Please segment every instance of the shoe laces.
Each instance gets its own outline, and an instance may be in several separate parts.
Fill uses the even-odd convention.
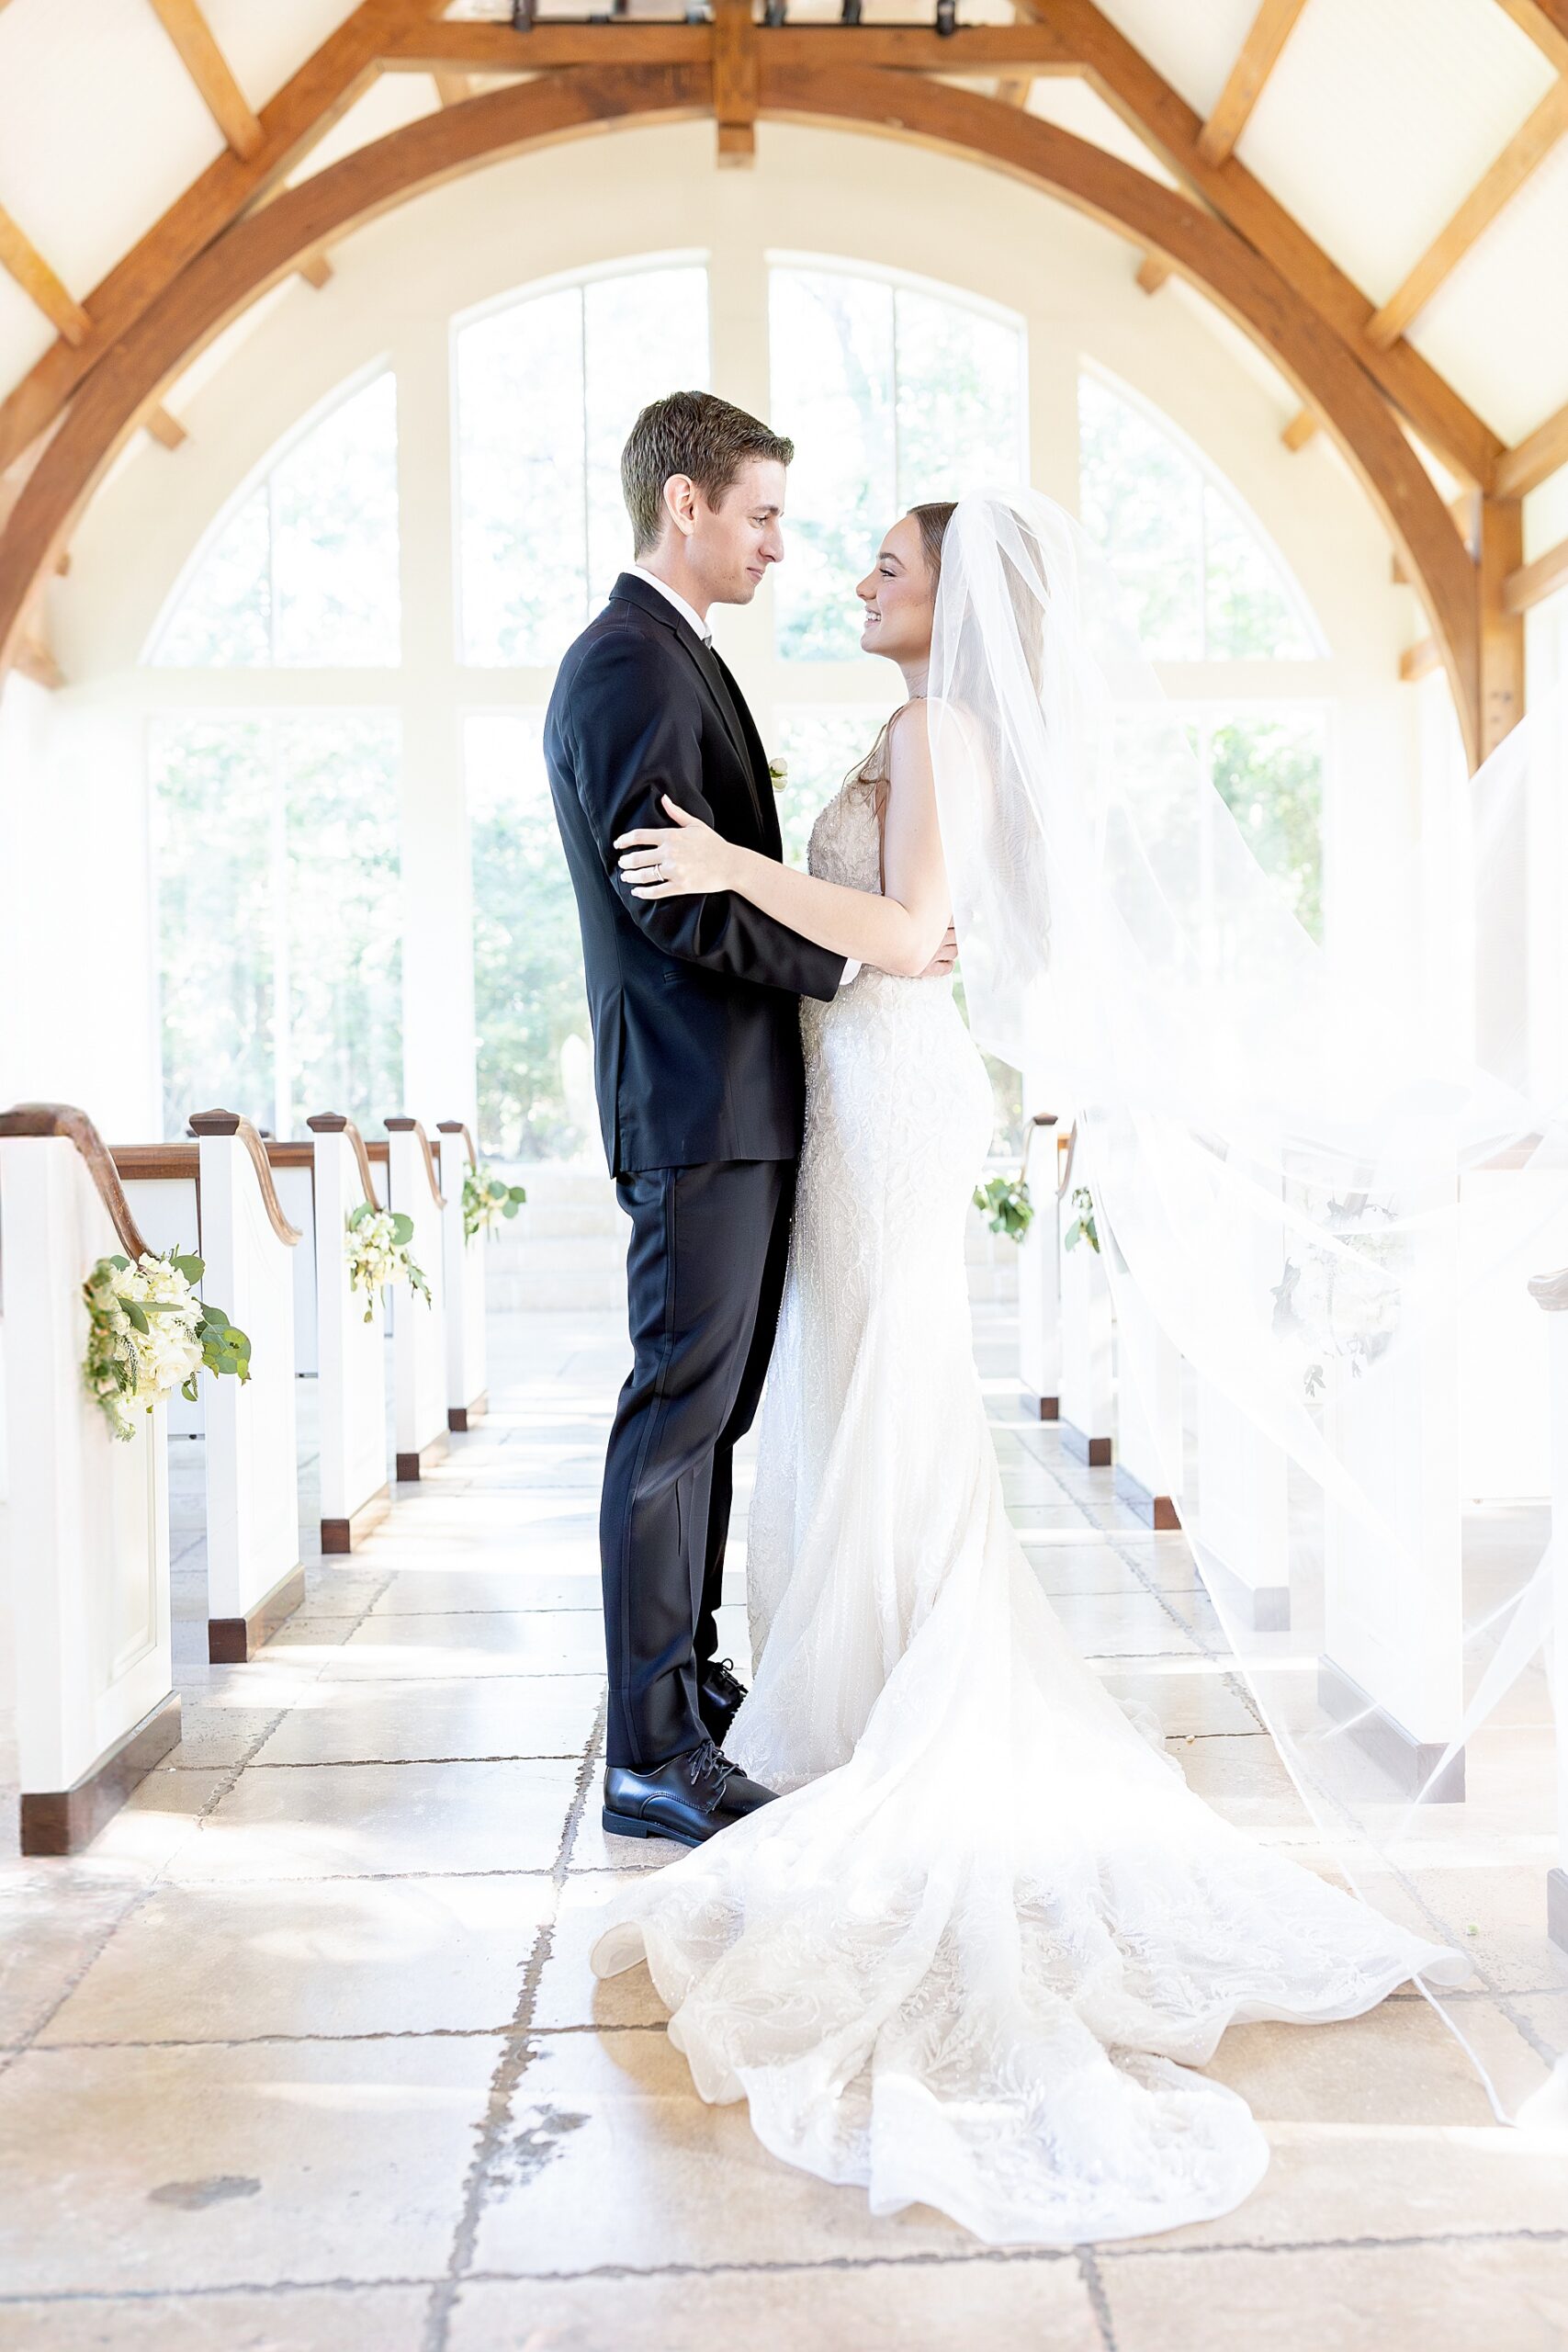
[[[709,1738],[689,1752],[686,1764],[687,1775],[694,1792],[699,1793],[706,1812],[711,1814],[722,1800],[728,1780],[739,1769]],[[704,1781],[711,1781],[711,1788],[704,1789]]]

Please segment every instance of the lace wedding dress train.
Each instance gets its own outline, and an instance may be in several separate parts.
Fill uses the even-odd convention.
[[[747,1771],[790,1794],[618,1893],[592,1963],[605,1976],[646,1960],[703,2098],[748,2101],[755,2132],[775,2155],[832,2181],[863,2185],[878,2214],[924,2201],[992,2243],[1067,2243],[1144,2234],[1232,2210],[1265,2171],[1267,2143],[1240,2097],[1197,2073],[1233,2020],[1350,2018],[1415,1973],[1461,1982],[1470,1968],[1233,1828],[1193,1795],[1073,1651],[1010,1528],[972,1352],[964,1261],[964,1215],[993,1125],[989,1082],[945,980],[900,981],[866,969],[829,1005],[804,1004],[808,1110],[788,1281],[762,1415],[747,1570],[756,1678],[726,1747]],[[871,891],[880,888],[875,755],[817,820],[812,872]]]

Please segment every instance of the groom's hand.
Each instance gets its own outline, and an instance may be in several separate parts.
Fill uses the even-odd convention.
[[[923,978],[948,976],[953,968],[958,954],[955,929],[950,924],[934,956],[919,977]]]

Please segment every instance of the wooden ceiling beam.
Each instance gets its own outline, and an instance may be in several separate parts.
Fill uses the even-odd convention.
[[[1035,76],[1027,73],[1002,77],[996,85],[994,95],[998,102],[1006,105],[1027,107]]]
[[[756,32],[751,15],[751,0],[714,0],[711,57],[713,108],[716,123],[717,160],[721,165],[749,167],[754,160],[759,82]]]
[[[1546,419],[1515,447],[1506,451],[1498,462],[1495,487],[1499,495],[1524,497],[1568,462],[1568,403]]]
[[[1213,210],[1265,258],[1336,333],[1449,469],[1479,487],[1489,486],[1502,442],[1411,345],[1402,341],[1381,352],[1364,334],[1375,306],[1234,155],[1219,167],[1210,165],[1199,151],[1201,119],[1090,0],[1019,0],[1030,11],[1047,11],[1039,23],[1058,40],[1063,57],[1077,57],[1091,85]]]
[[[64,687],[67,682],[46,639],[36,634],[28,634],[21,642],[14,665],[19,673],[50,691],[57,691]]]
[[[1521,615],[1568,585],[1568,538],[1531,561],[1516,568],[1506,576],[1503,585],[1503,604],[1509,613]]]
[[[324,253],[317,252],[305,259],[299,266],[298,274],[313,290],[321,291],[332,280],[333,274],[332,264]]]
[[[1169,264],[1156,255],[1144,254],[1135,272],[1135,282],[1145,294],[1152,296],[1161,288],[1173,274]]]
[[[1281,430],[1280,437],[1285,447],[1293,454],[1306,446],[1319,431],[1318,420],[1310,409],[1303,408],[1292,417]]]
[[[1277,268],[1220,219],[1130,164],[1036,117],[933,78],[840,67],[832,72],[775,67],[760,40],[758,106],[761,117],[889,132],[1001,170],[1070,204],[1181,271],[1257,341],[1334,434],[1409,567],[1444,657],[1468,745],[1477,742],[1480,696],[1479,615],[1474,567],[1406,435],[1359,361]],[[92,370],[22,487],[0,543],[0,664],[15,651],[36,585],[70,539],[77,517],[134,424],[216,334],[309,254],[456,173],[625,120],[696,119],[712,114],[711,72],[688,66],[550,76],[513,84],[408,124],[254,209],[199,253],[116,345],[114,365]]]
[[[381,62],[388,70],[434,74],[441,70],[521,74],[570,66],[616,67],[707,63],[713,52],[712,27],[672,20],[604,23],[581,19],[540,23],[525,32],[495,19],[453,18],[412,21],[384,46]],[[800,67],[871,66],[984,78],[1003,67],[1028,68],[1030,78],[1077,74],[1079,66],[1048,24],[1024,20],[1006,25],[961,26],[949,37],[923,25],[754,25],[758,53],[773,63]]]
[[[188,437],[186,427],[162,404],[154,404],[141,420],[150,435],[164,449],[172,452],[179,448]]]
[[[8,213],[0,209],[0,265],[70,345],[80,348],[92,334],[93,321]]]
[[[1568,73],[1568,0],[1498,0],[1499,6],[1551,62],[1560,74]]]
[[[1394,293],[1376,311],[1365,329],[1369,340],[1384,351],[1393,345],[1542,162],[1568,129],[1568,81],[1556,84],[1506,144]]]
[[[1043,186],[1173,266],[1256,340],[1328,428],[1373,503],[1416,582],[1444,658],[1464,738],[1473,758],[1480,732],[1480,622],[1474,567],[1438,492],[1402,426],[1354,350],[1325,328],[1321,312],[1283,273],[1224,220],[1128,164],[1032,115],[1021,115],[940,80],[853,72],[808,75],[773,68],[762,47],[762,109],[789,119],[870,120],[956,153],[978,153],[1035,186]],[[1077,13],[1073,0],[1052,0],[1052,26]]]
[[[227,152],[217,158],[86,298],[90,331],[75,343],[65,333],[0,402],[0,472],[52,424],[79,384],[196,256],[277,181],[341,116],[375,76],[379,51],[413,15],[419,0],[361,0],[361,5],[261,110],[264,146],[249,160]]]
[[[447,68],[437,68],[432,76],[440,103],[444,106],[458,105],[473,94],[471,76],[460,71]]]
[[[1215,168],[1228,160],[1305,5],[1305,0],[1262,0],[1240,51],[1214,107],[1199,134],[1199,149],[1205,162]]]
[[[265,138],[262,123],[246,100],[196,0],[149,0],[197,89],[233,153],[247,160],[258,154]]]

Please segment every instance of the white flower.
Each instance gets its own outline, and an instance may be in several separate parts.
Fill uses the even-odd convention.
[[[117,1265],[110,1258],[97,1261],[83,1288],[89,1315],[89,1340],[83,1369],[85,1386],[104,1411],[116,1438],[130,1439],[135,1432],[135,1408],[147,1412],[176,1393],[202,1368],[201,1306],[185,1274],[164,1259],[146,1252],[136,1265]],[[134,1306],[144,1329],[127,1309]]]
[[[409,1245],[414,1229],[411,1219],[398,1213],[370,1209],[367,1204],[348,1217],[344,1238],[350,1288],[367,1293],[366,1322],[372,1320],[376,1300],[383,1288],[395,1283],[405,1283],[429,1302],[430,1295],[425,1276],[411,1256]]]
[[[768,765],[768,774],[775,792],[784,789],[788,782],[788,761],[780,755],[770,759]]]

